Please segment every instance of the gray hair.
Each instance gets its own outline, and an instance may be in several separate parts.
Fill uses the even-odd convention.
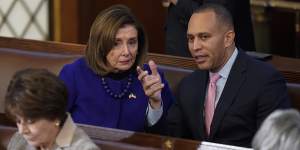
[[[262,125],[254,137],[253,141],[252,142],[252,147],[256,150],[300,150],[300,115],[298,111],[294,109],[291,109],[287,110],[278,110],[270,114],[263,123]]]

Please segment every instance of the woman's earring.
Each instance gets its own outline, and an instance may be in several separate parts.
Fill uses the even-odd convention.
[[[59,127],[60,123],[58,120],[55,124],[55,126]]]

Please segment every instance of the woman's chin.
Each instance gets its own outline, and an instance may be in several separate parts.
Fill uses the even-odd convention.
[[[128,65],[122,65],[116,68],[116,70],[118,70],[120,72],[126,71],[130,69],[132,66],[132,64]]]
[[[38,141],[33,141],[27,140],[28,144],[32,145],[34,147],[40,147],[40,143],[36,142]]]

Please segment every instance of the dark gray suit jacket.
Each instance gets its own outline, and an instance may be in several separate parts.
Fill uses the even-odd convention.
[[[169,111],[168,116],[168,124],[169,134],[172,136],[201,140],[240,146],[250,147],[252,139],[264,119],[273,111],[280,108],[290,108],[290,102],[287,93],[286,83],[283,77],[273,67],[266,63],[251,58],[243,52],[239,51],[238,55],[233,65],[215,111],[211,129],[211,133],[209,137],[206,135],[204,123],[204,104],[208,79],[208,71],[197,70],[182,80],[179,86],[176,98],[176,101]]]

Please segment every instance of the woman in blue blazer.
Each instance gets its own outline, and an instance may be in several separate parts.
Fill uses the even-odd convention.
[[[68,110],[71,114],[75,122],[80,123],[113,128],[137,131],[155,131],[162,130],[165,114],[173,100],[171,92],[167,82],[161,72],[157,70],[156,64],[152,60],[147,64],[140,66],[144,61],[148,45],[146,36],[142,26],[126,6],[120,5],[115,5],[102,11],[97,17],[92,25],[86,51],[85,56],[70,64],[64,66],[60,73],[60,78],[66,83],[69,93]]]

